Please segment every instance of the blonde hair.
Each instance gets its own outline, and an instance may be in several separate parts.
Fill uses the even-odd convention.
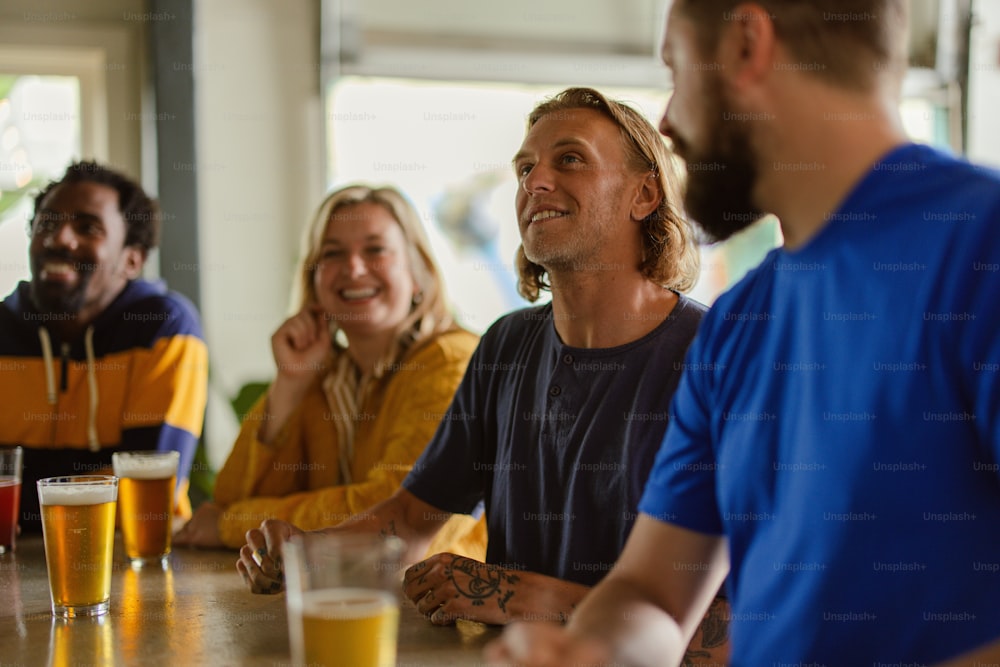
[[[662,197],[659,205],[640,225],[642,252],[637,266],[645,278],[667,288],[683,292],[693,287],[699,275],[700,259],[693,229],[674,204],[681,201],[677,185],[681,180],[680,172],[658,131],[636,110],[620,102],[609,99],[591,88],[569,88],[537,105],[528,117],[528,130],[547,114],[577,109],[591,109],[601,112],[618,126],[629,166],[639,173],[654,172]],[[532,303],[539,298],[540,291],[550,289],[546,270],[526,257],[522,245],[515,255],[519,276],[518,292]]]
[[[409,349],[417,344],[438,334],[457,328],[448,307],[443,280],[432,255],[429,242],[416,209],[400,191],[391,186],[373,187],[361,184],[353,184],[338,189],[329,194],[319,206],[303,236],[302,249],[293,304],[297,305],[296,312],[318,301],[315,286],[315,276],[318,266],[322,243],[328,222],[337,211],[347,207],[365,203],[377,204],[387,210],[398,223],[405,239],[409,268],[417,289],[417,295],[406,318],[398,325],[392,349],[386,351],[385,364],[393,364],[399,361]],[[336,341],[337,323],[331,320],[331,333],[335,341],[335,357],[344,351],[344,347]]]

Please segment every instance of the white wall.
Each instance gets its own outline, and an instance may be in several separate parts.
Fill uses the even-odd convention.
[[[195,78],[197,129],[197,156],[201,257],[202,315],[210,353],[212,390],[207,437],[210,461],[221,465],[235,436],[235,425],[227,402],[245,382],[270,379],[275,373],[268,339],[285,316],[301,229],[323,192],[322,122],[318,84],[318,0],[203,0],[195,3]]]
[[[973,7],[975,18],[970,48],[969,114],[968,155],[971,160],[1000,167],[1000,91],[1000,3],[995,0],[975,0]]]

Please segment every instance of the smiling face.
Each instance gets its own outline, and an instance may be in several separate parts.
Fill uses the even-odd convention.
[[[113,188],[91,182],[69,182],[55,187],[41,203],[32,224],[32,237],[29,249],[32,274],[30,289],[31,297],[38,311],[74,315],[78,324],[85,325],[102,312],[121,291],[129,280],[138,276],[144,260],[144,253],[136,246],[125,246],[126,225],[119,207],[119,193]]]
[[[349,337],[361,335],[372,336],[383,335],[392,336],[409,313],[417,290],[409,264],[406,239],[398,222],[386,208],[376,203],[365,202],[340,206],[331,215],[321,241],[313,281],[318,303]]]
[[[700,52],[695,26],[675,4],[671,12],[662,50],[663,62],[673,71],[674,91],[660,124],[660,131],[672,140],[675,152],[686,161],[687,177],[684,198],[685,209],[712,240],[721,241],[750,225],[764,214],[752,200],[758,176],[748,123],[738,119],[725,98],[721,73]]]
[[[630,265],[637,265],[639,254],[638,235],[634,226],[630,226],[633,200],[645,177],[628,166],[619,128],[609,117],[594,109],[572,109],[542,116],[529,130],[513,162],[519,182],[515,204],[524,252],[529,260],[543,267],[551,274],[555,272],[581,270],[615,261],[614,255],[630,254]]]

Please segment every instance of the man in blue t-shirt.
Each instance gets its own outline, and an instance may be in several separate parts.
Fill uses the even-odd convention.
[[[674,73],[675,89],[661,126],[688,164],[687,209],[711,237],[725,238],[768,210],[780,218],[785,242],[718,301],[703,322],[671,408],[672,420],[640,504],[641,514],[615,569],[583,602],[565,631],[533,626],[514,627],[487,652],[494,659],[530,665],[594,664],[675,665],[713,593],[729,571],[732,665],[912,665],[997,664],[1000,657],[1000,550],[996,545],[1000,516],[1000,267],[1000,175],[906,140],[897,110],[905,53],[906,6],[902,0],[860,2],[769,0],[739,4],[720,0],[676,0],[671,11],[662,54]]]
[[[687,226],[674,210],[674,182],[665,144],[654,128],[637,112],[590,89],[570,89],[541,104],[530,114],[527,134],[512,163],[519,181],[515,207],[522,243],[518,256],[521,294],[534,302],[542,289],[551,289],[552,303],[501,317],[484,336],[451,405],[433,439],[397,495],[347,522],[354,531],[389,531],[407,540],[411,562],[423,557],[429,541],[453,513],[469,513],[484,503],[489,536],[486,564],[451,554],[434,554],[405,573],[404,592],[435,624],[466,618],[495,624],[525,618],[560,620],[613,565],[634,522],[641,494],[669,416],[662,400],[673,393],[704,307],[678,293],[692,284],[697,274],[697,251]],[[255,592],[280,590],[280,578],[272,557],[293,528],[281,522],[265,522],[261,531],[250,531],[238,566]],[[708,629],[693,645],[699,659],[725,659],[725,602],[717,602]]]

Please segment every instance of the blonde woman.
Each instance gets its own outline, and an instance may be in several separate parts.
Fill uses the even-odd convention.
[[[442,281],[415,209],[395,188],[352,185],[331,193],[321,205],[306,235],[300,271],[298,312],[280,326],[270,340],[278,373],[266,394],[247,415],[231,454],[215,481],[214,502],[203,504],[174,539],[179,546],[240,547],[246,532],[268,518],[280,518],[306,530],[332,526],[393,494],[431,437],[450,402],[477,343],[477,337],[457,326],[448,312]],[[457,517],[441,540],[472,553],[485,551],[485,530],[467,517]]]

